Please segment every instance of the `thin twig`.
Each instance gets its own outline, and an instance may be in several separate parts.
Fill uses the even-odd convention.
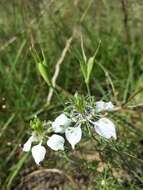
[[[132,94],[130,95],[132,96],[129,96],[125,103],[124,102],[122,106],[126,105],[128,102],[135,98],[135,96],[142,92],[143,90],[143,86],[141,87],[137,90],[137,91]]]
[[[99,66],[103,71],[107,79],[107,80],[109,83],[111,87],[114,98],[116,102],[116,104],[119,104],[117,96],[117,93],[114,85],[111,78],[109,73],[105,67],[99,62],[96,63],[99,65]]]
[[[54,74],[52,78],[52,84],[53,88],[50,88],[49,93],[47,99],[47,105],[49,105],[51,101],[54,91],[53,87],[54,89],[56,85],[56,81],[58,77],[60,71],[60,67],[63,62],[66,55],[68,51],[73,40],[74,35],[74,31],[73,30],[72,36],[68,39],[67,39],[65,47],[62,52],[61,56],[57,62],[55,66],[55,70]]]
[[[82,23],[84,20],[93,2],[93,0],[89,1],[89,2],[86,9],[85,10],[82,15],[80,19],[80,23]]]
[[[17,39],[17,37],[15,36],[13,37],[7,41],[4,45],[0,47],[0,51],[2,51],[6,48],[11,44],[15,42]]]

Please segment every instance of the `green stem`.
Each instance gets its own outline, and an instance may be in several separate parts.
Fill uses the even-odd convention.
[[[63,99],[62,97],[61,99],[61,97],[58,93],[55,87],[51,84],[49,85],[51,86],[47,85],[51,88],[49,89],[52,89],[60,103],[64,106],[65,105]],[[45,104],[48,105],[49,105],[49,103]]]
[[[90,90],[89,83],[86,83],[87,91],[89,96],[91,96],[91,91]]]
[[[57,97],[57,98],[63,106],[65,105],[63,99],[62,97],[61,99],[61,97],[58,93],[56,89],[53,87],[52,86],[53,90],[53,91]]]

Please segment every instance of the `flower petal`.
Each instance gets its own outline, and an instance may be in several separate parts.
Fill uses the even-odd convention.
[[[96,111],[99,112],[106,110],[105,109],[105,102],[103,101],[97,101],[96,104]]]
[[[105,110],[109,111],[113,111],[114,110],[114,106],[112,102],[111,101],[106,103],[105,104]]]
[[[29,152],[30,151],[32,142],[28,140],[24,145],[23,148],[24,153],[25,152]]]
[[[65,140],[62,136],[54,134],[54,135],[51,136],[47,142],[47,145],[52,149],[56,151],[59,150],[64,150],[64,144]]]
[[[62,114],[58,116],[52,124],[52,129],[53,127],[54,132],[59,133],[64,133],[66,128],[70,125],[71,121],[65,114]]]
[[[25,152],[29,152],[31,148],[32,143],[35,139],[36,138],[32,135],[26,142],[23,146],[23,151]]]
[[[40,144],[33,146],[32,149],[32,155],[37,165],[39,165],[40,162],[44,160],[46,152],[46,151],[45,147]]]
[[[82,135],[82,131],[80,126],[76,127],[68,127],[65,132],[65,135],[68,141],[71,145],[74,150],[76,144],[81,140]]]
[[[113,111],[114,110],[114,106],[112,102],[110,101],[111,102],[97,101],[96,104],[96,112],[109,111]]]
[[[93,123],[95,124],[95,131],[101,136],[107,139],[110,139],[112,137],[115,139],[117,139],[115,126],[112,121],[107,118],[103,118],[99,119],[97,122]]]

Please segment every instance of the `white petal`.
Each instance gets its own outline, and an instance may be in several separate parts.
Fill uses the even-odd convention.
[[[109,111],[113,111],[114,110],[114,106],[112,102],[111,101],[106,103],[105,104],[105,110]]]
[[[97,112],[108,111],[113,111],[114,110],[114,106],[112,102],[111,101],[109,102],[99,101],[97,102],[96,103],[96,110]]]
[[[96,111],[99,112],[106,110],[105,109],[105,102],[103,101],[97,101],[96,104]]]
[[[62,136],[54,134],[54,135],[51,136],[47,142],[47,145],[52,149],[56,151],[59,150],[64,150],[64,144],[65,140]]]
[[[70,125],[71,121],[65,114],[62,114],[58,116],[52,124],[52,129],[53,127],[54,132],[59,133],[64,133],[66,128]]]
[[[23,148],[24,153],[25,152],[29,152],[30,151],[32,142],[28,140],[24,145]]]
[[[74,150],[76,144],[81,140],[82,135],[82,131],[80,126],[76,127],[68,127],[65,132],[65,135],[68,141],[71,145]]]
[[[101,136],[105,138],[110,139],[112,137],[115,139],[117,139],[115,126],[112,121],[107,118],[103,118],[99,119],[96,123],[95,121],[95,131]]]
[[[29,152],[31,148],[32,143],[35,139],[33,135],[26,141],[26,142],[23,147],[23,151],[25,152]]]
[[[39,165],[40,162],[44,160],[46,152],[46,151],[45,147],[40,144],[33,146],[32,149],[32,155],[37,165]]]
[[[59,125],[59,123],[55,122],[53,122],[52,125],[53,131],[56,133],[64,133],[65,131],[65,126],[63,125]]]

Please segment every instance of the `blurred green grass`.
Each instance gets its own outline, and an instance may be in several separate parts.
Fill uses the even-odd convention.
[[[62,1],[46,0],[39,1],[35,0],[28,1],[23,0],[19,1],[15,0],[9,1],[2,0],[0,3],[0,107],[0,127],[1,125],[0,140],[1,145],[0,154],[0,179],[2,187],[5,189],[15,185],[14,181],[20,180],[18,176],[22,169],[22,165],[25,168],[32,165],[30,158],[22,163],[24,155],[21,150],[21,145],[26,137],[29,124],[29,119],[36,111],[42,109],[46,102],[49,89],[39,75],[35,62],[32,56],[31,49],[34,49],[42,59],[41,49],[43,51],[47,61],[51,77],[54,72],[56,62],[60,57],[65,45],[66,41],[72,34],[73,28],[76,27],[76,35],[60,69],[57,83],[64,91],[73,94],[77,91],[86,95],[86,88],[80,70],[79,63],[77,57],[81,54],[80,37],[82,33],[84,44],[84,48],[88,56],[91,56],[95,51],[101,39],[101,46],[97,56],[97,63],[94,69],[91,85],[91,93],[98,99],[102,98],[115,100],[111,86],[104,73],[103,66],[110,76],[117,94],[118,103],[123,103],[127,101],[128,97],[141,88],[143,80],[143,58],[142,51],[143,37],[142,39],[143,23],[142,19],[143,13],[143,4],[141,0],[136,0],[129,1],[117,0],[113,1],[105,0],[100,1],[94,0],[90,2],[85,0],[70,1],[66,0]],[[93,163],[87,163],[87,161],[76,158],[79,163],[76,167],[80,169],[80,163],[84,162],[82,170],[92,176],[87,188],[91,189],[128,189],[142,189],[143,185],[143,165],[133,159],[123,156],[122,160],[127,160],[127,163],[118,158],[115,161],[115,168],[119,165],[130,175],[134,177],[134,180],[128,181],[124,180],[121,182],[113,175],[109,167],[98,174],[96,166],[92,171]],[[131,153],[141,160],[142,152],[142,144],[140,143],[143,138],[142,131],[142,110],[131,114],[121,113],[119,118],[117,114],[117,122],[119,124],[119,143],[121,151]],[[54,95],[50,106],[39,115],[43,119],[51,119],[62,107]],[[135,105],[142,103],[143,95],[142,90],[130,103]],[[115,156],[114,151],[111,156],[108,150],[112,151],[107,143],[107,151],[104,155],[107,160],[107,164]],[[72,175],[72,162],[67,166]],[[83,22],[79,22],[84,12],[85,16]],[[127,2],[126,10],[123,9],[123,2]],[[55,159],[56,166],[63,167],[58,163]],[[48,158],[47,164],[50,165],[50,158]],[[129,164],[130,169],[126,169],[127,164]],[[131,128],[138,133],[132,132]],[[94,176],[96,172],[99,176]],[[128,17],[126,19],[126,12]],[[103,178],[106,185],[104,185]]]

